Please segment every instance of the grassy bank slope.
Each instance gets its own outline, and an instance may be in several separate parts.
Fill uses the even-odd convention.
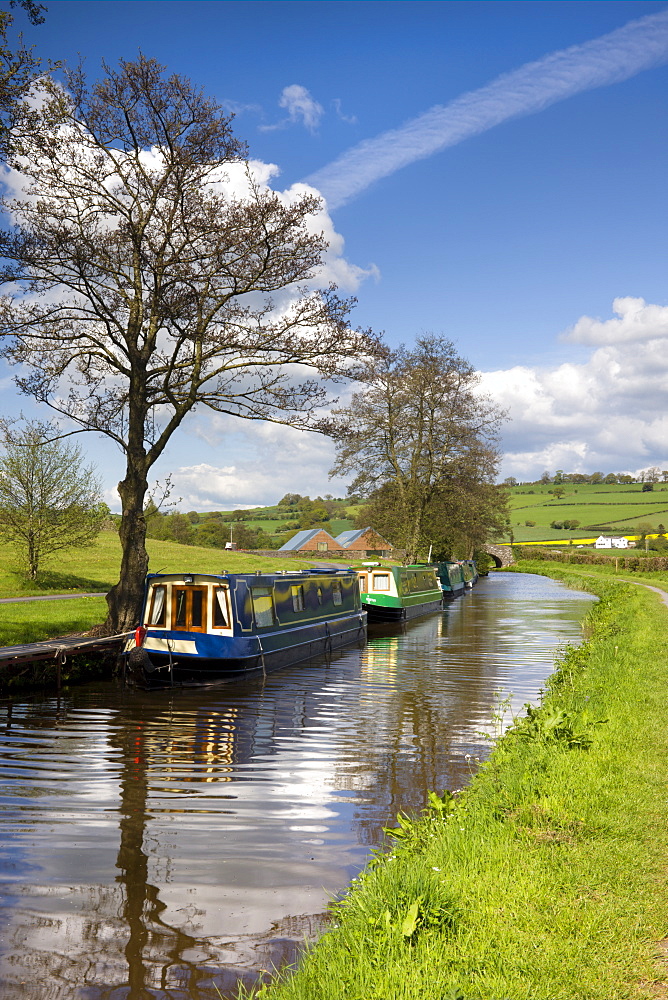
[[[407,1000],[411,998],[462,998],[466,1000],[606,1000],[668,996],[668,970],[658,957],[657,942],[668,933],[668,804],[666,800],[668,669],[668,612],[649,591],[594,579],[589,587],[603,597],[590,616],[590,637],[579,649],[567,651],[549,683],[542,708],[509,731],[449,814],[447,802],[407,830],[394,852],[366,871],[336,909],[336,924],[305,959],[298,973],[258,992],[275,1000]]]
[[[120,540],[114,531],[103,531],[92,545],[86,548],[68,550],[58,553],[57,558],[47,562],[36,583],[26,579],[17,566],[16,556],[9,547],[0,549],[0,598],[55,593],[108,591],[118,579],[121,557]],[[287,558],[275,556],[264,557],[206,547],[187,546],[175,542],[147,539],[150,572],[175,572],[184,571],[208,573],[233,572],[253,572],[257,569],[267,570],[304,568],[313,564],[313,559]],[[328,553],[320,555],[321,561],[328,559]],[[317,553],[312,557],[317,560]]]

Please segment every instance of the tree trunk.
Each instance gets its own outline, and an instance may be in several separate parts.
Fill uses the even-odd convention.
[[[144,514],[144,504],[148,485],[146,477],[137,468],[144,463],[132,461],[129,457],[126,478],[119,484],[118,488],[122,503],[122,519],[119,532],[122,550],[122,557],[119,582],[108,592],[107,601],[109,611],[106,626],[111,634],[133,630],[139,622],[144,592],[145,579],[148,569],[148,556],[145,545],[146,537],[146,522]]]
[[[37,579],[39,558],[38,549],[33,532],[29,530],[28,537],[27,553],[28,559],[28,568],[30,579],[34,581]]]

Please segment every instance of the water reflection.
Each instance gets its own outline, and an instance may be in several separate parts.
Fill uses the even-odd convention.
[[[347,651],[329,665],[322,661],[208,692],[138,693],[109,684],[76,689],[61,699],[35,699],[3,704],[0,730],[0,811],[2,868],[0,982],[3,997],[103,1000],[209,999],[231,990],[239,977],[251,983],[260,969],[292,960],[304,934],[315,933],[325,902],[361,868],[381,829],[399,808],[420,809],[427,788],[461,787],[470,775],[466,755],[483,755],[488,747],[482,735],[499,692],[512,692],[515,707],[535,699],[560,643],[577,640],[588,600],[542,578],[497,575],[441,613],[409,625],[401,632],[372,635],[366,649]]]

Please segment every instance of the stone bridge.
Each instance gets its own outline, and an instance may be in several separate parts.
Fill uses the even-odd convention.
[[[497,568],[501,568],[512,565],[515,561],[512,550],[511,545],[497,545],[489,544],[482,547],[485,552],[490,555],[496,564]]]

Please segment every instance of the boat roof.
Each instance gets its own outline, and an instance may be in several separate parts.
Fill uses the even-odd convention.
[[[213,573],[193,571],[194,572],[149,573],[146,577],[147,582],[154,580],[173,580],[187,582],[194,582],[195,578],[216,579],[224,580],[237,579],[257,580],[262,579],[303,578],[339,575],[352,575],[357,573],[352,567],[322,566],[303,569],[285,569],[269,571],[259,570],[252,572],[230,573],[223,571],[217,574]]]

